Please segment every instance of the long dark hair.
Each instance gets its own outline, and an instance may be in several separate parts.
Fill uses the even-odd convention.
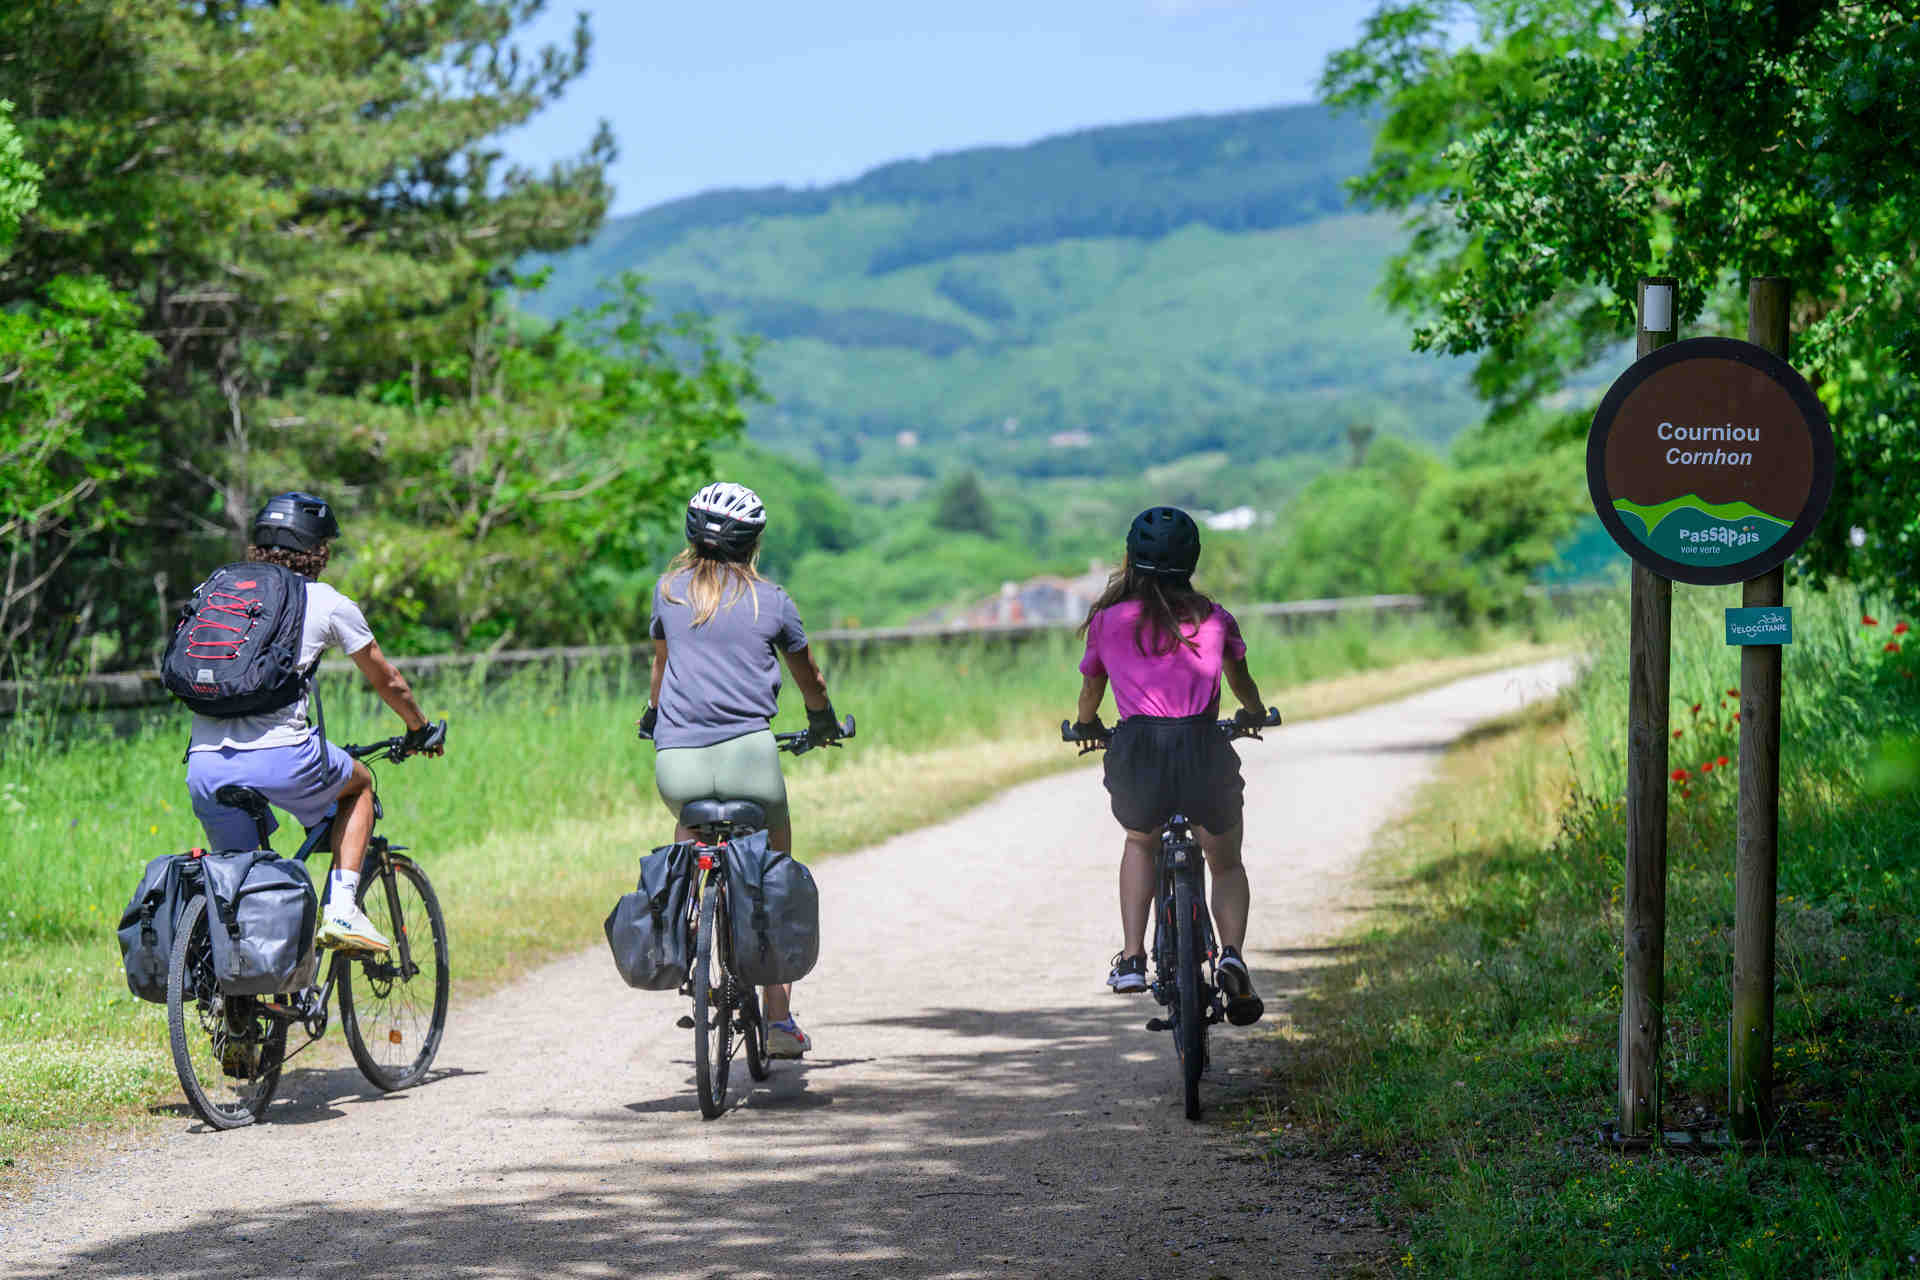
[[[1174,577],[1137,571],[1129,554],[1122,566],[1111,575],[1105,589],[1092,605],[1078,632],[1085,637],[1098,612],[1127,601],[1138,601],[1141,606],[1134,630],[1134,645],[1143,656],[1162,657],[1183,646],[1197,653],[1199,644],[1183,630],[1188,625],[1196,626],[1211,616],[1215,605],[1211,598],[1193,588],[1189,576]]]

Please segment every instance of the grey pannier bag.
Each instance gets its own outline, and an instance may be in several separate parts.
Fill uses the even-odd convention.
[[[732,973],[744,983],[758,986],[796,982],[807,975],[817,963],[819,951],[819,905],[816,885],[810,871],[784,852],[769,849],[767,831],[758,831],[727,843]]]
[[[641,859],[639,884],[636,890],[622,896],[604,923],[604,930],[618,971],[630,987],[648,990],[675,990],[686,982],[690,971],[691,934],[689,908],[692,886],[692,846],[683,842],[661,847]]]
[[[319,968],[314,939],[318,898],[304,863],[264,850],[208,854],[201,860],[210,916],[208,923],[216,983],[225,995],[265,995],[297,991],[311,984]]]
[[[180,915],[198,880],[196,854],[161,855],[149,862],[121,918],[117,933],[130,992],[144,1000],[164,1004],[170,960]]]

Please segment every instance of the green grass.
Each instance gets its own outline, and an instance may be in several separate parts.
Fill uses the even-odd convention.
[[[1603,625],[1593,669],[1557,708],[1503,726],[1456,753],[1386,858],[1400,874],[1397,910],[1367,933],[1302,1008],[1287,1047],[1291,1113],[1329,1147],[1380,1151],[1393,1173],[1380,1207],[1409,1239],[1393,1270],[1448,1277],[1642,1275],[1791,1277],[1914,1275],[1920,1248],[1920,866],[1912,841],[1920,825],[1920,679],[1911,653],[1886,651],[1890,626],[1865,627],[1834,599],[1797,599],[1796,642],[1786,650],[1776,1047],[1780,1131],[1756,1154],[1620,1156],[1601,1149],[1595,1135],[1613,1113],[1619,1003],[1626,663],[1624,616]],[[1724,1125],[1733,896],[1734,801],[1737,749],[1738,651],[1723,645],[1720,613],[1739,593],[1686,589],[1675,593],[1672,765],[1688,774],[1674,783],[1670,844],[1664,1127],[1712,1130]]]
[[[204,841],[186,803],[180,758],[186,724],[180,714],[152,714],[118,733],[103,722],[61,732],[45,720],[13,721],[0,742],[0,1160],[82,1122],[126,1115],[174,1091],[160,1011],[127,994],[112,930],[146,860]],[[386,831],[414,847],[448,910],[458,996],[470,995],[551,955],[597,944],[604,911],[631,882],[636,856],[668,833],[669,817],[652,792],[651,751],[634,741],[633,722],[643,702],[644,673],[612,670],[557,677],[524,673],[487,688],[474,679],[446,680],[422,688],[423,705],[452,724],[448,756],[379,768]],[[858,739],[844,751],[820,751],[787,764],[801,854],[853,849],[966,808],[1012,782],[1077,763],[1056,737],[1078,689],[1078,643],[1064,636],[1013,649],[978,644],[893,650],[862,659],[826,657],[836,707],[859,718]],[[1294,711],[1285,691],[1334,677],[1393,669],[1447,655],[1493,655],[1515,635],[1455,630],[1432,620],[1352,620],[1287,635],[1255,624],[1247,630],[1255,671],[1270,699]],[[331,734],[342,742],[387,735],[399,726],[364,690],[332,677],[324,687]],[[1321,687],[1312,704],[1322,712],[1462,670],[1459,663]],[[798,700],[790,696],[777,728],[800,727]]]

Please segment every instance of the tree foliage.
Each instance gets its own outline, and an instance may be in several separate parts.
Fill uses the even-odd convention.
[[[700,467],[706,442],[736,432],[752,375],[705,330],[653,324],[636,289],[615,290],[609,314],[580,318],[551,333],[501,308],[515,262],[582,242],[604,216],[612,141],[606,127],[542,173],[504,163],[496,138],[554,100],[584,69],[591,45],[583,18],[568,45],[523,51],[514,37],[545,0],[208,0],[21,0],[0,10],[0,93],[16,101],[20,134],[44,170],[38,206],[22,219],[16,252],[0,264],[0,306],[42,298],[54,281],[84,273],[124,298],[159,355],[127,420],[139,480],[97,494],[97,509],[122,508],[124,532],[52,580],[53,607],[72,614],[83,601],[129,659],[149,649],[158,635],[155,595],[179,597],[209,564],[237,553],[244,525],[266,492],[300,485],[330,494],[347,518],[340,575],[408,619],[417,643],[571,636],[632,616],[628,601],[589,603],[586,585],[625,591],[652,541],[642,527]]]
[[[119,425],[125,409],[139,398],[143,373],[157,347],[133,328],[134,307],[95,277],[55,276],[35,297],[0,312],[0,607],[0,658],[22,648],[39,627],[56,627],[66,636],[85,630],[84,618],[47,616],[48,589],[84,542],[123,524],[127,512],[114,493],[120,481],[141,474],[138,439]],[[10,104],[0,99],[0,263],[5,260],[23,219],[35,208],[42,178],[10,121]]]
[[[1386,108],[1387,121],[1360,194],[1408,212],[1415,238],[1388,278],[1390,299],[1416,317],[1416,346],[1481,355],[1476,381],[1500,412],[1535,403],[1632,331],[1637,277],[1676,275],[1683,319],[1739,333],[1747,277],[1784,274],[1796,283],[1796,362],[1816,383],[1835,421],[1841,469],[1828,519],[1800,563],[1820,581],[1843,577],[1909,601],[1920,598],[1920,428],[1919,355],[1920,201],[1911,182],[1920,161],[1920,7],[1908,0],[1645,0],[1632,11],[1610,0],[1483,0],[1448,4],[1389,0],[1369,23],[1360,43],[1330,59],[1323,85],[1337,104]],[[1479,40],[1450,45],[1448,23],[1473,17]],[[1848,534],[1858,526],[1867,542],[1855,553]]]

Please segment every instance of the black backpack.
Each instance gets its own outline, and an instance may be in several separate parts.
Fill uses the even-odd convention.
[[[275,564],[240,562],[219,567],[195,590],[160,661],[161,680],[170,693],[198,713],[220,719],[276,710],[301,698],[311,669],[302,669],[299,662],[306,604],[305,577]]]

